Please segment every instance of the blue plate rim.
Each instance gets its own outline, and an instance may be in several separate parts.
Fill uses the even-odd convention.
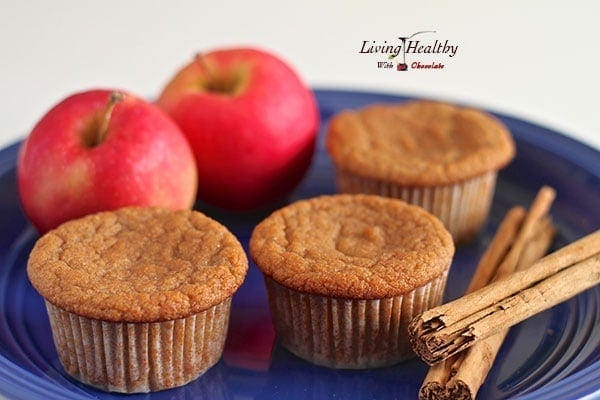
[[[524,127],[519,138],[569,161],[581,167],[600,178],[600,151],[586,144],[548,127],[503,113],[493,111],[488,108],[482,108],[500,118]],[[25,395],[30,395],[34,396],[54,394],[59,395],[64,399],[81,399],[81,396],[93,397],[84,392],[77,393],[60,390],[48,381],[17,365],[6,357],[0,354],[0,394],[17,399]],[[555,383],[541,387],[532,392],[517,397],[513,399],[526,400],[539,399],[541,395],[545,399],[573,400],[600,396],[600,361],[597,362]],[[381,91],[336,89],[324,87],[316,87],[314,93],[324,95],[360,95],[377,97],[380,102],[384,99],[391,101],[401,101],[418,98],[414,96],[407,96]],[[4,173],[9,169],[13,167],[18,157],[19,148],[24,139],[20,139],[0,149],[0,173]],[[577,397],[572,397],[575,391]],[[456,104],[461,104],[459,100]]]

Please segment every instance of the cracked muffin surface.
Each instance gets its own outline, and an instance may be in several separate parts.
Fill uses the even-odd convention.
[[[70,312],[90,318],[107,321],[154,322],[183,318],[205,310],[220,303],[232,295],[242,283],[247,271],[247,258],[238,240],[224,226],[196,211],[174,211],[158,208],[131,208],[98,213],[65,223],[41,237],[34,246],[28,261],[27,270],[30,281],[38,292],[49,302]]]
[[[515,154],[515,145],[507,128],[498,120],[489,114],[470,108],[429,101],[412,101],[407,103],[384,105],[373,105],[358,110],[344,111],[334,116],[329,124],[326,147],[335,164],[340,169],[364,177],[415,186],[446,185],[473,178],[503,167],[511,161]]]
[[[400,200],[370,195],[333,195],[296,202],[273,213],[255,228],[250,243],[250,251],[253,259],[264,274],[284,286],[302,292],[333,297],[359,299],[373,299],[397,296],[412,291],[446,272],[450,265],[454,251],[454,246],[450,235],[438,219],[419,207],[410,205]]]

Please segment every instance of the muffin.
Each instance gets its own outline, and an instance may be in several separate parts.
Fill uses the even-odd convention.
[[[67,373],[80,381],[103,390],[129,393],[155,391],[183,385],[199,376],[219,360],[225,341],[232,295],[240,286],[247,271],[247,259],[239,242],[224,226],[196,211],[173,211],[156,208],[125,208],[116,211],[99,213],[65,223],[41,237],[35,245],[29,257],[27,271],[31,283],[45,300],[58,356]]]
[[[251,256],[264,275],[275,330],[283,346],[298,356],[313,363],[333,368],[359,369],[392,365],[412,355],[407,335],[407,326],[411,318],[440,303],[454,250],[452,238],[437,218],[422,209],[399,200],[370,195],[334,195],[296,202],[271,214],[255,228],[250,241]]]
[[[436,102],[417,101],[393,105],[375,105],[354,111],[345,111],[333,117],[329,125],[326,146],[336,168],[336,180],[339,191],[346,193],[367,193],[399,198],[422,207],[440,218],[456,242],[464,242],[475,236],[484,224],[489,213],[495,187],[497,171],[509,163],[515,155],[515,147],[508,129],[499,121],[490,115],[480,111]]]

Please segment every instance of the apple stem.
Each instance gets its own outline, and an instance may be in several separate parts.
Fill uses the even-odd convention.
[[[199,63],[201,67],[205,72],[208,76],[208,80],[211,81],[214,76],[212,68],[209,66],[203,53],[199,52],[200,53],[197,53],[195,57],[195,61]]]
[[[108,126],[111,118],[111,115],[116,104],[123,101],[125,98],[125,93],[114,91],[110,93],[98,131],[95,143],[96,145],[102,143],[105,139],[108,130]]]

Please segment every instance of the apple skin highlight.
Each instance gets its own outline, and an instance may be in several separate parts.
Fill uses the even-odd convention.
[[[193,154],[184,136],[174,122],[157,107],[129,94],[111,110],[105,136],[98,144],[89,138],[97,133],[111,93],[111,90],[92,90],[70,96],[51,109],[37,124],[19,151],[17,174],[19,191],[23,209],[33,224],[43,233],[66,221],[99,211],[116,209],[125,206],[157,206],[175,209],[191,208],[196,197],[197,175]]]
[[[174,119],[187,137],[194,152],[198,168],[198,197],[207,202],[228,209],[242,211],[262,207],[282,198],[295,188],[306,172],[312,159],[319,122],[319,115],[314,95],[287,64],[277,57],[261,50],[245,48],[232,48],[202,54],[178,72],[165,88],[157,103]]]

